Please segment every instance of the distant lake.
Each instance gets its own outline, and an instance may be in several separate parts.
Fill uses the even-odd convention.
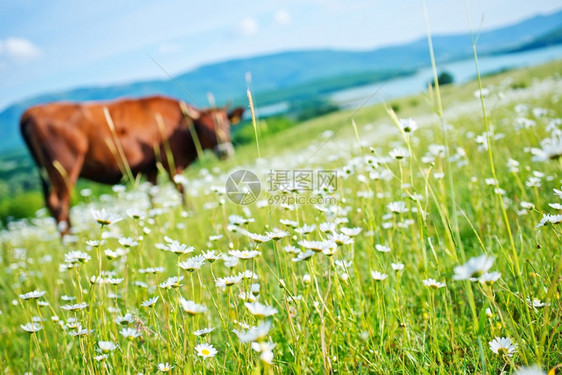
[[[433,79],[432,68],[428,67],[420,70],[412,76],[397,78],[386,83],[379,82],[363,86],[342,90],[328,96],[333,102],[344,108],[353,108],[385,101],[396,98],[419,93],[427,88],[427,84]],[[481,75],[497,72],[504,69],[518,68],[539,65],[554,60],[562,58],[562,45],[522,52],[490,56],[479,56],[478,61]],[[473,58],[468,58],[464,60],[437,64],[438,73],[445,71],[453,74],[455,84],[462,84],[477,77]],[[379,90],[377,94],[366,103],[367,99],[377,91]]]

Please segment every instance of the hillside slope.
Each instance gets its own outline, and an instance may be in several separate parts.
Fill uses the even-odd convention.
[[[229,101],[244,102],[246,89],[245,72],[252,72],[252,89],[255,94],[268,93],[265,100],[259,101],[263,105],[270,104],[267,99],[290,100],[296,95],[289,95],[285,98],[280,95],[270,95],[277,90],[302,87],[313,82],[323,87],[329,86],[333,90],[337,90],[339,86],[325,83],[334,77],[343,82],[342,77],[364,75],[383,79],[407,62],[405,69],[409,71],[430,65],[426,38],[421,38],[410,43],[367,51],[346,51],[324,50],[291,51],[261,56],[232,60],[203,66],[175,77],[175,82],[168,80],[153,80],[103,87],[88,87],[37,96],[14,104],[4,109],[0,114],[0,152],[20,149],[23,145],[19,135],[17,123],[23,111],[31,105],[63,100],[83,101],[111,99],[124,96],[133,97],[160,94],[181,98],[200,106],[206,106],[208,93],[212,91],[218,103]],[[480,53],[490,53],[521,48],[558,30],[562,24],[562,11],[549,15],[540,15],[509,26],[481,33],[478,37],[478,48]],[[469,34],[433,36],[435,53],[438,63],[462,58],[472,54],[472,38]]]

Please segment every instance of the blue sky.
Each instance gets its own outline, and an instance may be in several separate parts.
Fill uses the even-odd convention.
[[[80,86],[105,85],[143,79],[166,78],[149,56],[153,56],[169,73],[176,74],[206,63],[279,51],[312,48],[365,49],[409,41],[426,35],[421,0],[287,0],[237,1],[121,0],[74,1],[70,0],[19,0],[15,1],[0,1],[0,109],[13,102],[37,94]],[[473,25],[485,30],[509,24],[539,13],[549,13],[562,8],[561,0],[467,0]],[[465,0],[426,0],[432,33],[457,33],[469,30]]]

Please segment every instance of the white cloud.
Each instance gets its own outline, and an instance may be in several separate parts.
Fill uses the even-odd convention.
[[[275,12],[274,19],[276,23],[282,25],[289,24],[291,21],[291,16],[289,12],[283,9],[279,9],[276,13]]]
[[[22,38],[13,37],[9,37],[3,41],[0,39],[0,57],[4,56],[8,59],[17,62],[24,62],[32,60],[42,56],[42,51],[35,45],[30,41],[26,39]]]
[[[254,18],[244,18],[246,19],[242,19],[238,25],[238,28],[241,33],[248,36],[256,34],[258,30],[258,23],[256,19]]]
[[[173,53],[178,52],[181,50],[181,46],[179,44],[171,43],[165,43],[158,46],[158,51],[161,53],[165,54],[169,54]]]

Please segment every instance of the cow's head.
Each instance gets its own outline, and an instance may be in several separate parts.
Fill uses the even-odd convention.
[[[182,107],[184,114],[192,120],[200,142],[203,149],[212,149],[220,159],[225,159],[229,157],[235,152],[231,141],[231,135],[230,126],[239,123],[244,112],[243,108],[239,107],[229,112],[227,108],[213,108],[202,110],[198,110],[192,107],[186,105]]]

